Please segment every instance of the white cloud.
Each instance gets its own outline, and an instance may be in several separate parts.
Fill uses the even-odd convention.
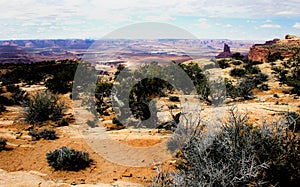
[[[298,15],[300,14],[294,11],[290,10],[288,11],[281,11],[276,14],[279,15],[289,15],[287,16],[292,15]]]
[[[25,22],[21,25],[23,26],[27,26],[31,27],[34,26],[38,26],[39,24],[32,22],[28,21],[30,22]]]
[[[233,27],[232,26],[231,24],[227,24],[225,25],[224,26],[224,27],[229,28]]]
[[[262,28],[281,28],[281,26],[277,24],[265,24],[260,26]]]
[[[197,25],[201,28],[207,29],[211,28],[211,25],[209,24],[207,19],[205,18],[199,18],[198,21]]]
[[[118,1],[114,0],[75,0],[51,1],[29,0],[24,1],[10,0],[2,0],[0,3],[0,18],[8,18],[31,19],[53,16],[55,17],[82,16],[83,18],[100,19],[109,20],[116,13],[120,14],[124,17],[130,17],[130,15],[152,15],[161,15],[162,11],[166,15],[171,17],[181,15],[187,15],[211,17],[243,17],[248,18],[259,17],[263,18],[267,16],[280,15],[300,15],[300,4],[293,0],[288,0],[284,1],[280,0],[253,0],[245,2],[238,0],[207,1],[203,0],[174,0],[170,1],[154,0],[149,3],[145,3],[145,1],[135,0]]]
[[[250,23],[256,23],[256,21],[254,20],[248,20],[245,22]]]
[[[300,23],[298,22],[296,22],[293,26],[293,28],[300,29]]]
[[[264,21],[267,23],[271,23],[273,21],[269,19]]]
[[[190,26],[190,25],[208,29],[214,26],[226,27],[226,25],[219,25],[215,22],[221,23],[224,19],[244,18],[247,23],[259,22],[265,25],[259,26],[256,28],[280,28],[280,26],[272,23],[265,19],[290,18],[294,18],[292,23],[287,24],[292,25],[300,17],[300,5],[299,0],[253,0],[249,1],[231,0],[214,1],[202,0],[174,0],[170,1],[156,0],[152,0],[150,4],[140,0],[128,0],[124,1],[114,0],[63,0],[59,1],[51,0],[26,0],[22,1],[16,0],[0,0],[0,21],[9,23],[7,30],[3,36],[8,37],[21,35],[26,31],[28,35],[32,34],[32,37],[36,37],[35,32],[29,29],[36,24],[41,27],[49,28],[50,26],[61,27],[69,27],[81,33],[88,29],[87,33],[97,35],[100,30],[94,30],[93,26],[97,27],[101,25],[105,26],[105,33],[113,30],[110,28],[117,28],[130,23],[145,21],[161,21],[177,23],[181,26]],[[62,31],[57,33],[51,33],[52,35],[59,34],[73,35],[75,32],[64,33]],[[239,25],[234,22],[224,22],[229,24],[227,27]],[[199,16],[200,17],[195,26],[191,22],[196,20]],[[190,18],[195,20],[185,22],[184,19]],[[10,33],[11,30],[17,30],[17,33]],[[85,28],[81,25],[84,25],[90,28]],[[44,33],[45,36],[50,33]]]
[[[171,21],[175,20],[175,18],[168,15],[161,15],[159,16],[147,16],[143,19],[146,21],[158,21],[156,22],[163,21]]]

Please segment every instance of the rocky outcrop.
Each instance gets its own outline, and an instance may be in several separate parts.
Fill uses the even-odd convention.
[[[268,62],[268,56],[269,56],[276,53],[280,53],[280,55],[284,58],[290,58],[297,53],[299,53],[300,47],[300,40],[297,36],[291,35],[286,35],[284,40],[276,39],[269,41],[267,41],[263,44],[256,44],[251,47],[249,52],[248,55],[248,59],[252,61],[255,61]]]
[[[230,48],[225,42],[224,45],[223,52],[221,52],[218,56],[217,54],[216,58],[230,58],[232,54],[230,50]]]

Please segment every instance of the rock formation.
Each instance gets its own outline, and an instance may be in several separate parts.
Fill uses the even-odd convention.
[[[224,47],[223,52],[221,52],[218,56],[217,54],[216,58],[230,58],[232,54],[230,50],[230,47],[225,43],[224,42]]]
[[[291,35],[287,35],[286,34],[285,39],[281,40],[280,39],[276,39],[269,41],[267,41],[263,44],[256,44],[251,47],[248,55],[248,59],[252,61],[255,61],[268,62],[268,56],[273,54],[276,53],[280,53],[280,55],[284,58],[291,58],[294,54],[299,53],[300,49],[300,40],[297,36]]]

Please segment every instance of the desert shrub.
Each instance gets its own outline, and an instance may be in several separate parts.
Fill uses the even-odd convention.
[[[245,55],[243,55],[238,52],[235,53],[231,55],[233,56],[230,56],[234,59],[239,60],[243,60],[244,56]]]
[[[218,60],[217,63],[218,63],[220,68],[224,69],[228,67],[230,67],[230,66],[228,62],[228,60],[224,59],[220,59],[222,60]]]
[[[118,118],[114,117],[113,116],[112,123],[118,125],[122,125],[122,124],[119,120]]]
[[[230,76],[238,77],[242,77],[245,76],[246,72],[246,70],[244,69],[239,68],[235,68],[230,71]]]
[[[34,140],[38,140],[42,138],[46,140],[55,140],[57,138],[55,130],[43,129],[40,131],[33,130],[28,133],[32,138]]]
[[[97,112],[98,110],[99,114],[103,115],[108,112],[105,111],[111,106],[107,101],[107,97],[109,97],[112,89],[113,88],[113,84],[110,82],[106,82],[102,81],[98,83],[97,84],[95,90],[95,94],[96,100]]]
[[[233,60],[235,61],[231,61],[231,64],[235,65],[239,65],[243,63],[242,62],[238,60]]]
[[[7,144],[7,140],[4,138],[0,137],[0,151],[4,149],[5,149],[5,148]]]
[[[170,96],[169,99],[170,101],[175,102],[179,102],[180,101],[178,96]]]
[[[300,131],[300,115],[296,112],[289,112],[285,115],[287,126],[288,124],[288,128],[293,131],[296,132]]]
[[[129,106],[131,111],[135,118],[143,120],[149,119],[151,115],[151,111],[150,113],[151,108],[148,107],[152,99],[156,97],[166,97],[168,93],[169,93],[174,89],[170,83],[164,80],[157,78],[147,78],[142,80],[137,83],[139,84],[134,85],[130,92],[129,99]]]
[[[43,129],[39,132],[39,136],[44,139],[49,140],[53,140],[57,138],[55,130]]]
[[[192,80],[200,99],[208,101],[209,100],[208,97],[210,94],[210,90],[209,81],[204,71],[200,68],[198,64],[193,63],[185,64],[181,63],[179,65],[191,79]]]
[[[39,70],[38,65],[34,64],[19,64],[12,68],[12,70],[5,74],[4,77],[6,79],[6,83],[15,83],[24,82],[28,84],[32,84],[37,83],[43,80],[44,76],[44,74],[43,72]]]
[[[259,90],[263,91],[267,91],[270,90],[269,87],[269,85],[267,84],[262,84],[259,88]]]
[[[181,141],[183,145],[180,151],[177,169],[172,175],[172,185],[175,186],[295,186],[299,185],[300,180],[299,171],[300,166],[299,149],[299,141],[296,134],[288,131],[286,124],[282,121],[270,124],[263,123],[261,126],[255,126],[249,122],[247,116],[239,114],[233,109],[230,112],[230,119],[222,124],[219,130],[214,133],[210,133],[207,131],[203,131],[198,128],[191,129],[184,134],[185,138],[177,139],[172,140]],[[202,127],[195,123],[193,127]]]
[[[251,75],[247,75],[243,77],[237,85],[233,85],[232,81],[226,78],[225,77],[225,81],[226,91],[227,95],[234,99],[234,98],[238,97],[242,97],[245,99],[252,99],[254,96],[252,90],[257,87],[268,79],[268,75],[261,73],[257,73],[259,74]],[[267,84],[264,84],[258,87],[261,90],[268,90],[269,88]]]
[[[0,115],[1,113],[6,111],[6,107],[2,104],[0,104]]]
[[[63,112],[65,108],[64,106],[64,102],[59,101],[59,97],[56,95],[49,92],[39,92],[33,96],[28,102],[24,103],[25,108],[24,115],[25,121],[32,124],[36,123],[40,123],[49,120],[56,121],[60,120],[63,116],[64,114]]]
[[[280,52],[276,52],[272,54],[270,52],[267,57],[268,62],[274,62],[278,60],[282,60],[285,58],[283,57],[282,57]]]
[[[263,64],[263,62],[261,61],[248,61],[248,63],[252,63],[250,64],[256,65]]]
[[[257,86],[253,78],[249,77],[245,77],[239,84],[238,86],[239,96],[240,96],[247,100],[251,99],[255,96],[254,95],[252,91]]]
[[[40,138],[38,131],[34,130],[30,130],[32,131],[29,131],[28,135],[32,137],[32,140],[39,140]]]
[[[254,65],[250,63],[249,63],[243,67],[245,68],[245,69],[248,74],[257,74],[261,72],[260,68],[259,67]]]
[[[46,154],[46,156],[48,164],[56,170],[71,170],[76,171],[82,169],[83,169],[89,166],[92,160],[90,158],[88,152],[83,152],[64,146],[60,148]]]
[[[67,93],[72,91],[73,81],[77,66],[77,64],[73,64],[73,65],[66,66],[63,70],[56,73],[54,73],[53,78],[47,79],[46,83],[45,83],[47,88],[52,92],[55,93]]]
[[[62,126],[68,126],[69,124],[67,120],[65,119],[61,119],[63,120],[59,120],[57,123],[57,126],[61,127]]]
[[[277,78],[280,82],[280,84],[286,83],[287,81],[287,75],[289,72],[289,71],[280,67],[275,66],[273,67],[272,68],[273,72],[276,74]]]
[[[293,87],[291,91],[293,93],[300,95],[300,65],[300,56],[298,55],[296,55],[294,56],[288,60],[281,63],[281,65],[284,67],[272,67],[272,69],[277,76],[278,80],[280,81],[280,84],[286,84],[289,86]]]
[[[224,83],[225,81],[226,91],[227,96],[229,96],[234,99],[235,99],[235,98],[240,96],[240,92],[237,86],[233,85],[232,81],[230,79],[226,78],[225,77]]]
[[[266,81],[267,81],[268,77],[268,75],[263,73],[260,73],[256,74],[254,77],[253,75],[254,82],[256,85],[257,87],[257,85],[262,83]]]
[[[169,105],[168,108],[171,109],[178,109],[178,107],[175,103],[174,105]]]

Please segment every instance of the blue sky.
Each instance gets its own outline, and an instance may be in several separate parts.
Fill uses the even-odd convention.
[[[190,32],[200,39],[226,39],[249,40],[269,40],[275,38],[283,38],[285,34],[292,34],[300,36],[300,0],[294,0],[217,0],[147,0],[104,0],[25,0],[21,1],[17,0],[0,0],[0,39],[45,39],[86,38],[97,39],[121,27],[136,23],[149,22],[157,22],[168,23],[177,26]]]

